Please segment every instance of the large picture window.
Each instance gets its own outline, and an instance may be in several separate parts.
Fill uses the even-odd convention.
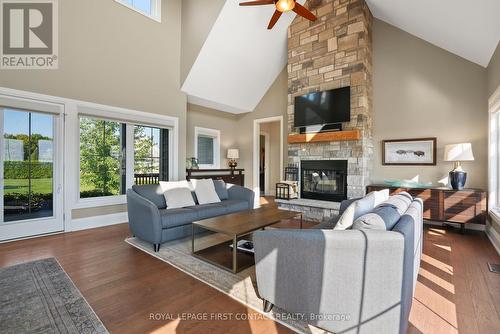
[[[80,197],[85,198],[109,196],[120,195],[125,193],[124,178],[124,154],[125,144],[124,124],[114,121],[85,117],[80,117]]]
[[[500,220],[500,86],[489,102],[489,158],[488,156],[489,164],[489,205],[491,212],[497,216]]]
[[[97,118],[86,116],[80,116],[80,199],[124,195],[133,184],[156,184],[160,181],[169,181],[169,130],[160,128],[141,125],[128,124],[117,121]]]

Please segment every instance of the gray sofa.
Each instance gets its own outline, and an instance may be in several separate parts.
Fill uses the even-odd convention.
[[[289,312],[316,316],[308,316],[305,320],[311,324],[336,333],[398,333],[402,334],[406,333],[411,305],[419,268],[422,249],[423,202],[415,198],[391,230],[332,230],[333,225],[321,225],[323,229],[301,230],[272,230],[256,232],[254,236],[257,282],[259,295],[264,301],[264,310],[269,311],[275,305]],[[350,202],[343,202],[341,211],[345,210]]]
[[[162,243],[191,235],[192,231],[191,223],[195,221],[251,209],[254,207],[254,192],[246,188],[239,186],[225,183],[221,181],[214,181],[216,191],[221,201],[220,203],[208,204],[176,209],[167,209],[165,198],[162,189],[158,184],[152,185],[134,185],[131,189],[127,190],[127,204],[129,223],[130,229],[133,235],[152,244],[155,251],[159,250]],[[197,202],[195,192],[191,192],[196,204]]]

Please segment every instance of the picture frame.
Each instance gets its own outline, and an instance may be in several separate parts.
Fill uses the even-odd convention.
[[[437,137],[430,137],[428,138],[394,139],[382,141],[382,164],[386,166],[436,166],[437,150]]]

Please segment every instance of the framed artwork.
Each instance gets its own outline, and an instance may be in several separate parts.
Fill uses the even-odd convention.
[[[394,140],[384,140],[382,143],[382,161],[383,165],[397,165],[402,166],[404,165],[423,166],[427,165],[432,166],[436,165],[436,148],[437,140],[434,136],[433,138],[400,139]]]

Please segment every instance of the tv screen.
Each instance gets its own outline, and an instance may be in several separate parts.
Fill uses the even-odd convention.
[[[343,88],[327,91],[311,93],[306,95],[295,97],[295,110],[294,127],[302,127],[346,122],[350,121],[350,87],[345,87]]]

